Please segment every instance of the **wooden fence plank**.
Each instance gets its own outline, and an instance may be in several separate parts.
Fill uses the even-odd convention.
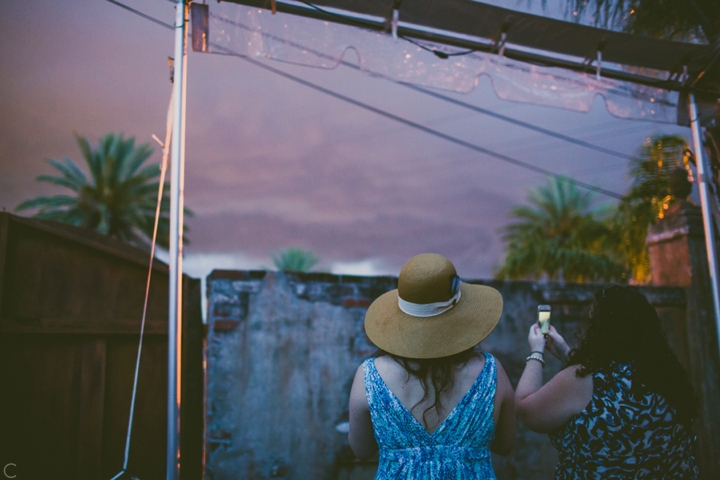
[[[9,232],[9,222],[10,218],[8,213],[0,213],[0,327],[2,324],[2,309],[3,283],[5,276],[5,268],[7,256],[7,248]]]
[[[96,478],[100,475],[102,446],[102,432],[104,409],[106,343],[104,338],[93,338],[85,341],[82,346],[81,358],[80,391],[78,451],[78,478]]]
[[[4,317],[0,326],[0,333],[17,334],[92,334],[96,335],[105,334],[131,334],[136,335],[140,330],[141,320],[139,312],[137,317],[117,320],[112,322],[98,322],[94,320],[81,320],[73,318],[32,318]],[[167,319],[164,323],[158,320],[146,319],[145,334],[154,335],[158,334],[167,335]]]

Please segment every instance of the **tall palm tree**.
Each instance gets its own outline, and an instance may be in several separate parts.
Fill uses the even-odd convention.
[[[689,149],[684,137],[677,135],[657,135],[648,138],[630,162],[628,175],[631,185],[627,193],[618,206],[617,212],[613,220],[613,230],[617,233],[618,249],[622,254],[627,268],[632,274],[633,279],[638,283],[647,283],[650,279],[649,257],[645,241],[649,226],[659,218],[663,218],[667,209],[676,199],[671,192],[671,179],[674,171],[678,169],[688,170],[689,158]]]
[[[622,281],[626,279],[625,269],[607,246],[611,232],[604,220],[606,207],[592,209],[592,194],[579,191],[569,179],[548,178],[547,185],[528,192],[528,205],[516,207],[509,214],[517,220],[503,228],[503,239],[506,243],[504,263],[496,273],[497,278],[525,278],[538,279],[544,276],[551,280],[561,280],[578,282],[608,280]]]
[[[312,251],[307,251],[297,248],[286,248],[288,249],[273,253],[272,257],[277,270],[282,271],[307,272],[318,263],[320,259],[313,254]]]
[[[159,184],[160,164],[143,165],[153,152],[148,143],[136,147],[134,137],[125,140],[122,134],[108,134],[101,138],[97,146],[92,147],[86,138],[75,135],[90,177],[71,159],[66,158],[62,161],[49,159],[48,163],[60,174],[38,176],[37,180],[70,189],[72,193],[66,195],[40,196],[23,202],[16,207],[16,211],[36,209],[35,218],[57,221],[93,230],[142,247],[147,245],[152,236]],[[158,245],[167,247],[169,240],[169,187],[165,183],[158,229]],[[188,209],[185,214],[192,215]]]

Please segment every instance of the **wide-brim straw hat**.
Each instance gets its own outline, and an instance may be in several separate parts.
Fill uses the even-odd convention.
[[[398,288],[380,296],[370,305],[365,318],[365,329],[368,337],[379,348],[391,354],[407,358],[424,359],[450,356],[472,348],[488,336],[499,322],[504,307],[501,293],[489,286],[460,283],[454,266],[447,258],[438,254],[421,254],[412,258],[402,267],[398,281]]]

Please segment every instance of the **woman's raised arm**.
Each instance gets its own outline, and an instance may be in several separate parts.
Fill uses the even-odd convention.
[[[515,393],[515,403],[518,419],[532,430],[541,433],[547,433],[558,429],[565,425],[573,416],[581,412],[591,400],[593,389],[592,376],[580,377],[576,375],[578,365],[571,366],[561,371],[546,384],[542,386],[542,371],[544,363],[536,359],[528,359],[524,370]],[[533,324],[529,333],[528,340],[533,356],[543,356],[546,340],[543,336],[537,324]]]

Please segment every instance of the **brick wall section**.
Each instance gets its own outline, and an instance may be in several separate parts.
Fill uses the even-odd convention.
[[[683,327],[688,345],[693,346],[688,352],[690,377],[696,391],[700,393],[699,417],[695,422],[698,439],[696,454],[700,471],[700,480],[707,480],[720,478],[720,420],[720,364],[718,348],[718,332],[713,309],[712,288],[707,257],[701,208],[688,202],[679,202],[668,209],[664,218],[649,228],[646,241],[650,256],[653,284],[685,287],[687,298],[687,316]]]
[[[206,479],[250,479],[287,478],[298,479],[373,478],[373,465],[354,463],[345,435],[336,428],[348,419],[347,402],[353,376],[360,363],[375,351],[363,331],[364,313],[374,298],[396,287],[397,279],[393,277],[364,277],[253,271],[214,271],[208,278],[208,315],[207,456]],[[525,282],[476,281],[499,289],[505,301],[503,317],[494,332],[482,343],[481,348],[499,358],[515,386],[525,365],[527,329],[534,320],[537,303],[547,303],[553,306],[553,324],[570,340],[577,329],[595,292],[602,285],[565,285]],[[499,479],[551,479],[557,455],[545,436],[533,433],[521,426],[515,451],[509,458],[495,456],[494,465]],[[685,319],[685,294],[683,289],[671,287],[641,288],[658,309],[678,353],[685,362],[688,348],[677,326]],[[546,381],[560,369],[561,363],[552,359],[545,369]]]

